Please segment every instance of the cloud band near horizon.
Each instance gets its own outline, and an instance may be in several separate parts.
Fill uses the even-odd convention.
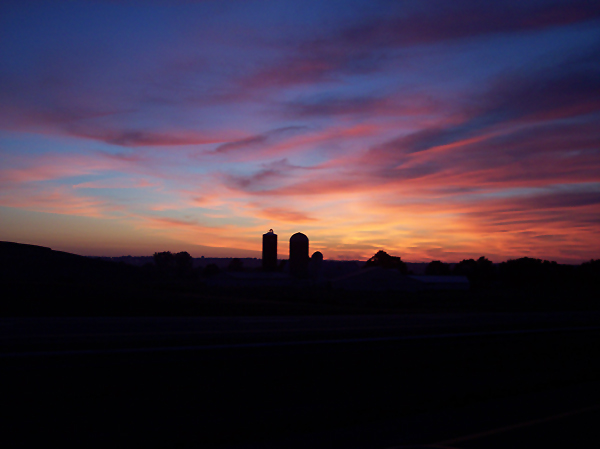
[[[485,255],[495,261],[527,256],[575,263],[600,257],[600,8],[592,1],[526,1],[486,2],[462,0],[455,2],[211,2],[108,2],[62,4],[5,2],[0,7],[0,216],[3,222],[0,239],[36,243],[86,254],[148,254],[161,250],[192,248],[193,255],[259,254],[261,234],[272,227],[280,236],[280,255],[285,258],[285,237],[302,230],[327,258],[365,259],[381,248],[410,261],[457,260]],[[49,222],[62,224],[48,231]]]

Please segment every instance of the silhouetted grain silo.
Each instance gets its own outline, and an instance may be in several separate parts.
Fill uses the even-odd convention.
[[[320,251],[316,251],[311,257],[309,265],[310,276],[314,278],[320,278],[322,273],[323,259],[323,255]]]
[[[295,276],[302,277],[306,277],[308,274],[309,250],[309,240],[307,236],[301,233],[297,233],[291,236],[290,241],[289,261],[290,265],[290,273]]]
[[[277,267],[277,236],[271,228],[267,234],[263,234],[262,264],[264,270],[271,271],[275,270]]]

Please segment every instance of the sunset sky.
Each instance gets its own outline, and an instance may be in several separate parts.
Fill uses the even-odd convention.
[[[66,2],[2,1],[0,8],[0,240],[36,244],[85,255],[150,255],[156,251],[188,251],[194,256],[260,256],[262,234],[272,227],[279,236],[279,257],[287,257],[288,238],[299,230],[310,236],[311,252],[321,250],[327,259],[366,259],[381,248],[407,261],[458,260],[484,255],[496,262],[524,256],[576,263],[600,256],[600,1],[447,1],[294,1],[96,1]]]

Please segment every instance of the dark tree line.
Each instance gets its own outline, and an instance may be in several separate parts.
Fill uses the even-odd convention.
[[[389,269],[395,269],[399,270],[403,274],[407,274],[408,270],[406,264],[402,261],[400,257],[395,256],[391,256],[384,251],[380,250],[365,263],[365,267],[379,267]]]
[[[488,288],[494,283],[509,287],[525,287],[529,286],[551,288],[559,287],[563,288],[570,285],[576,285],[586,287],[600,287],[600,260],[592,260],[578,266],[574,265],[560,264],[556,262],[526,257],[506,261],[496,265],[483,256],[476,260],[472,259],[463,260],[450,269],[450,265],[439,261],[431,261],[425,269],[425,275],[462,275],[467,277],[474,288]]]
[[[596,288],[600,287],[600,260],[593,260],[584,263],[578,266],[574,265],[559,264],[554,261],[550,261],[526,257],[517,259],[511,260],[499,264],[499,277],[504,283],[512,286],[521,287],[532,285],[544,286],[552,288],[571,286]]]
[[[170,278],[187,279],[201,277],[210,277],[218,274],[222,271],[216,264],[212,263],[203,268],[199,267],[196,269],[193,268],[193,258],[188,252],[181,252],[174,254],[168,251],[163,252],[157,252],[153,254],[155,268],[161,278]],[[226,270],[233,272],[240,272],[244,269],[242,260],[238,258],[233,258],[228,265]]]
[[[193,259],[190,254],[184,251],[174,254],[168,251],[163,252],[156,252],[153,256],[155,265],[158,272],[161,276],[166,277],[188,278],[192,276],[194,271],[193,268]]]
[[[425,270],[425,275],[446,276],[444,275],[466,276],[473,287],[488,287],[496,278],[496,268],[492,262],[483,256],[476,260],[472,259],[465,259],[455,265],[451,268],[450,264],[439,261],[433,261],[428,264]]]
[[[557,288],[564,289],[571,286],[588,289],[600,289],[600,259],[587,262],[577,265],[560,264],[556,262],[526,257],[510,260],[496,264],[483,256],[477,259],[465,259],[452,266],[439,260],[430,262],[425,269],[425,275],[440,276],[452,275],[465,276],[469,279],[472,287],[476,289],[487,289],[492,287],[552,289]],[[397,256],[392,256],[380,250],[366,262],[365,267],[378,267],[398,270],[404,274],[408,274],[407,265]]]
[[[451,275],[450,264],[439,261],[431,261],[427,266],[425,270],[425,275]]]

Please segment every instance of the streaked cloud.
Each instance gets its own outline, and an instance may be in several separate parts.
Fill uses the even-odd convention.
[[[215,150],[216,153],[226,153],[234,151],[247,150],[256,150],[257,148],[264,147],[283,140],[287,137],[300,133],[306,130],[307,126],[290,126],[276,129],[260,134],[248,137],[235,141],[222,144],[218,146]]]
[[[182,2],[167,8],[154,4],[101,2],[65,6],[60,14],[42,2],[6,4],[0,12],[0,206],[15,217],[54,214],[76,227],[80,217],[111,222],[113,232],[143,233],[145,254],[164,249],[167,241],[180,251],[187,245],[223,255],[235,248],[248,255],[260,250],[260,235],[273,226],[282,239],[302,229],[311,239],[311,246],[331,258],[365,258],[383,248],[408,260],[455,259],[485,255],[496,261],[526,255],[573,262],[600,256],[600,181],[600,5],[583,0],[485,2],[475,1],[344,2],[311,0],[301,3],[239,2],[233,7],[210,2]],[[31,240],[40,243],[44,232],[31,230]],[[6,235],[19,235],[16,217]]]

